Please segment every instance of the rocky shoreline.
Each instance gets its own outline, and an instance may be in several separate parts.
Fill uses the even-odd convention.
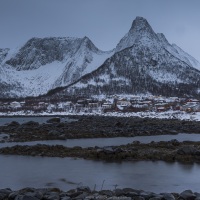
[[[14,121],[7,125],[0,126],[0,132],[8,134],[8,137],[4,137],[0,142],[23,142],[30,141],[53,140],[62,140],[74,138],[97,138],[122,137],[150,135],[177,134],[180,132],[199,133],[200,127],[200,123],[193,121],[186,121],[162,119],[155,119],[127,118],[95,116],[71,116],[72,121],[62,123],[60,117],[55,117],[48,120],[47,123],[41,124],[32,121],[22,124]],[[86,148],[78,147],[69,148],[61,145],[50,145],[20,146],[18,145],[11,147],[0,148],[0,154],[13,155],[39,156],[56,157],[73,157],[97,160],[122,161],[133,160],[137,161],[142,160],[160,160],[170,162],[178,161],[181,162],[200,162],[200,142],[179,142],[176,140],[165,142],[152,142],[148,144],[143,144],[136,141],[127,145],[104,147],[105,148],[95,147],[90,147]]]
[[[13,191],[8,188],[4,189],[0,189],[0,200],[198,200],[200,197],[200,193],[191,191],[192,190],[186,190],[180,193],[162,193],[158,194],[151,192],[146,192],[146,191],[129,188],[110,190],[103,190],[99,191],[91,190],[90,187],[82,186],[75,189],[70,190],[65,192],[57,188],[44,188],[40,189],[30,188],[25,188],[17,191]]]
[[[186,121],[162,119],[145,119],[134,117],[133,118],[92,116],[75,116],[76,121],[66,122],[61,122],[59,118],[53,118],[43,125],[32,121],[22,124],[14,121],[7,125],[0,126],[0,132],[9,135],[3,138],[0,142],[20,142],[46,140],[62,140],[74,138],[126,137],[154,135],[177,134],[181,132],[188,133],[199,133],[200,127],[200,123],[193,121]],[[189,141],[183,142],[179,142],[175,139],[167,142],[153,142],[146,144],[135,141],[126,145],[103,147],[90,147],[86,148],[78,147],[69,148],[61,145],[51,145],[20,146],[18,145],[11,147],[0,148],[0,154],[9,155],[40,156],[51,157],[71,157],[117,162],[135,160],[133,161],[148,160],[153,161],[160,160],[168,162],[200,163],[200,142],[193,142]],[[103,188],[99,191],[92,190],[88,187],[80,187],[67,191],[62,191],[57,188],[42,188],[38,189],[32,188],[25,188],[20,190],[14,191],[10,189],[0,189],[0,200],[98,200],[161,200],[200,200],[200,193],[194,192],[187,190],[180,193],[162,193],[158,194],[130,188],[118,189],[116,184],[115,190],[103,190]]]
[[[101,147],[90,147],[86,148],[78,147],[69,148],[61,145],[48,145],[40,144],[32,146],[27,145],[23,146],[18,145],[11,147],[5,147],[0,149],[0,154],[9,155],[37,156],[54,157],[72,157],[88,159],[97,160],[112,161],[116,162],[121,161],[128,161],[132,160],[136,161],[147,160],[153,161],[160,160],[168,162],[174,162],[176,161],[186,163],[200,163],[200,142],[193,142],[187,141],[183,142],[179,142],[175,140],[165,142],[153,142],[146,144],[141,143],[137,141],[131,143],[126,145],[117,146]]]
[[[0,127],[0,133],[4,133],[9,135],[9,137],[5,138],[0,142],[23,142],[28,141],[51,140],[63,140],[67,139],[88,138],[98,138],[121,137],[146,136],[153,135],[164,135],[168,134],[189,133],[199,133],[200,127],[200,123],[195,121],[183,121],[175,119],[156,119],[132,117],[128,118],[124,117],[115,117],[93,116],[75,116],[72,118],[77,120],[76,121],[66,122],[61,122],[59,118],[53,118],[46,123],[42,124],[35,122],[31,121],[23,124],[19,124],[18,122],[14,121],[6,125]]]

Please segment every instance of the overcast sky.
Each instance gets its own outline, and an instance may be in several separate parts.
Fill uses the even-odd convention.
[[[88,36],[99,49],[104,50],[110,50],[114,48],[122,37],[127,33],[131,26],[132,22],[136,16],[141,16],[147,19],[155,32],[163,32],[170,43],[175,43],[188,53],[200,61],[200,0],[0,0],[0,48],[8,47],[13,48],[23,44],[32,37],[66,36],[75,37],[81,37]]]

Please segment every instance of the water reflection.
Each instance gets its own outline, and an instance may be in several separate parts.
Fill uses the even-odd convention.
[[[195,164],[186,164],[179,166],[183,169],[181,170],[188,171],[192,171],[195,166],[193,165]]]
[[[127,137],[107,138],[96,138],[76,139],[58,140],[38,141],[30,142],[4,143],[0,143],[0,148],[4,147],[8,147],[16,145],[30,145],[30,146],[38,144],[55,145],[61,145],[69,147],[79,146],[84,148],[89,147],[93,147],[97,146],[101,147],[106,146],[116,146],[131,143],[134,141],[139,141],[142,143],[148,143],[152,141],[158,142],[161,141],[169,141],[173,139],[176,139],[181,142],[189,140],[190,141],[200,141],[200,134],[185,134],[181,133],[183,134],[171,135],[166,135],[146,136]]]
[[[78,185],[87,185],[91,188],[97,187],[95,189],[100,190],[103,183],[103,189],[114,189],[118,184],[118,188],[131,187],[137,189],[142,189],[147,191],[160,192],[180,192],[186,189],[192,189],[194,192],[199,190],[200,168],[200,164],[194,164],[193,167],[188,168],[186,167],[191,165],[185,165],[178,163],[167,163],[160,161],[155,162],[147,161],[132,162],[112,163],[79,159],[63,158],[49,158],[17,156],[4,156],[0,155],[0,161],[1,165],[0,174],[1,179],[0,184],[0,188],[9,187],[13,189],[19,189],[25,187],[50,187],[48,186],[58,187],[64,190],[72,189]]]

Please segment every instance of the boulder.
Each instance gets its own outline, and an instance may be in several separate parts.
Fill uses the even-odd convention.
[[[69,196],[70,198],[74,198],[82,194],[84,192],[81,191],[71,190],[66,193],[68,197]]]
[[[171,145],[177,146],[181,143],[176,139],[173,139],[169,142],[173,144]]]
[[[15,198],[18,194],[18,192],[11,192],[8,197],[9,200],[14,200]]]
[[[107,155],[115,153],[115,149],[114,151],[112,147],[104,147],[102,151],[103,153]]]
[[[160,197],[156,196],[158,197],[152,197],[148,199],[150,200],[161,200],[163,198],[161,197]]]
[[[132,199],[136,200],[145,200],[145,198],[140,196],[137,196]]]
[[[132,188],[124,188],[123,190],[125,194],[132,192],[132,193],[136,193],[138,196],[142,191],[141,190],[137,190]]]
[[[197,197],[196,196],[191,190],[186,190],[181,193],[180,194],[179,199],[189,200],[193,200]]]
[[[4,193],[0,193],[0,200],[4,200],[7,196],[8,198],[8,195]]]
[[[175,197],[170,193],[161,193],[163,197],[163,200],[175,200]]]
[[[114,193],[117,197],[122,196],[126,193],[122,190],[124,189],[116,189],[115,188]]]
[[[114,126],[117,127],[123,127],[124,125],[120,122],[119,121],[115,123]]]
[[[122,200],[132,200],[132,198],[130,197],[123,196],[121,197],[120,198]],[[116,197],[115,196],[107,198],[107,200],[119,200],[119,198],[119,197]]]
[[[88,193],[87,192],[83,192],[83,193],[74,198],[74,200],[81,200],[85,199],[88,195]]]
[[[60,132],[56,130],[50,130],[48,133],[48,135],[52,135],[55,136],[60,135]]]
[[[39,126],[39,123],[34,121],[28,121],[30,122],[23,123],[22,126]]]
[[[23,195],[25,196],[23,196],[18,200],[39,200],[39,199],[33,196]]]
[[[146,198],[144,199],[149,199],[155,196],[154,193],[142,191],[139,195],[142,197]]]
[[[196,195],[196,198],[200,198],[200,193],[196,192],[193,193]]]
[[[56,118],[52,118],[48,120],[47,119],[47,123],[60,123],[61,119],[57,117]]]
[[[62,196],[61,200],[71,200],[71,198],[67,196],[63,197]]]
[[[188,146],[184,146],[182,147],[177,150],[177,154],[182,155],[195,155],[198,151],[196,148],[190,145],[186,145]]]
[[[88,192],[86,193],[91,193],[91,189],[87,186],[81,186],[77,188],[77,191]]]
[[[13,121],[7,125],[12,126],[19,126],[21,124],[17,123],[19,122]]]
[[[113,196],[113,192],[109,190],[102,190],[98,193],[101,195],[105,195],[109,197]]]

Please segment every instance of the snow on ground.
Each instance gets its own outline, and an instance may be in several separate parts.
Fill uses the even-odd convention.
[[[90,73],[95,70],[99,67],[104,63],[106,59],[110,58],[114,53],[114,51],[109,51],[111,52],[102,52],[97,54],[93,53],[92,58],[92,59],[91,63],[88,64],[86,69],[84,70],[84,74]]]
[[[83,116],[105,116],[124,117],[134,117],[147,118],[166,119],[175,119],[191,121],[200,121],[200,112],[192,113],[187,113],[183,111],[177,111],[157,112],[134,112],[128,113],[116,112],[112,112],[102,113],[101,110],[96,110],[98,111],[93,111],[92,113],[78,112],[80,113],[70,112],[57,112],[47,113],[49,112],[36,113],[32,112],[26,113],[24,111],[5,113],[1,113],[0,111],[0,116],[45,116],[64,116],[68,115],[68,116],[72,115]]]
[[[162,83],[186,83],[185,79],[184,81],[178,78],[176,74],[170,73],[165,71],[163,74],[163,71],[159,70],[155,70],[153,71],[149,71],[149,74],[153,79]]]
[[[179,58],[181,60],[185,61],[186,63],[200,71],[200,65],[199,61],[194,58],[190,55],[184,51],[179,47],[175,44],[172,44],[172,47],[176,50],[173,50],[177,53],[174,55]]]
[[[52,89],[52,85],[56,79],[58,79],[60,75],[63,71],[65,67],[65,63],[61,63],[61,62],[56,61],[51,63],[40,67],[40,68],[32,70],[31,73],[29,70],[23,71],[17,71],[11,68],[9,68],[6,70],[10,72],[7,74],[11,74],[12,78],[12,80],[15,80],[20,83],[24,86],[24,94],[36,96],[40,94],[46,93],[48,90]]]

